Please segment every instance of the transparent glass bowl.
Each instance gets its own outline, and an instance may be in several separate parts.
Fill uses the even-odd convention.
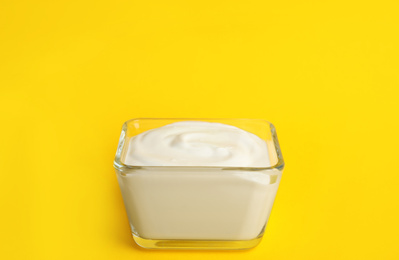
[[[274,201],[284,165],[274,126],[267,121],[254,119],[162,119],[140,118],[127,121],[123,126],[115,159],[114,164],[134,239],[137,244],[145,248],[202,249],[247,249],[255,246],[261,241],[270,212]],[[127,145],[129,139],[145,131],[180,121],[199,121],[214,122],[232,125],[257,135],[267,143],[271,167],[226,167],[182,166],[141,166],[127,165],[123,163]]]

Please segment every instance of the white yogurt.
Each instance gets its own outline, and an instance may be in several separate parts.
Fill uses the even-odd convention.
[[[253,134],[233,126],[219,123],[213,123],[197,121],[183,121],[150,130],[140,134],[130,139],[124,163],[128,165],[145,166],[223,166],[246,167],[266,167],[270,166],[267,144],[264,140]]]
[[[234,241],[255,239],[261,235],[271,210],[281,174],[275,170],[263,171],[228,170],[209,168],[148,167],[125,174],[117,174],[132,230],[135,235],[145,239],[174,240],[223,240]],[[270,166],[268,149],[265,141],[253,134],[238,128],[224,124],[192,121],[183,121],[146,131],[128,140],[124,161],[126,165],[143,166],[204,166],[265,167]]]

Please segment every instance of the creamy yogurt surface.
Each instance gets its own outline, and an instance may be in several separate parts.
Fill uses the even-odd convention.
[[[254,167],[269,167],[270,165],[268,150],[266,142],[262,139],[254,134],[233,126],[224,124],[198,121],[181,121],[150,130],[137,135],[128,140],[128,144],[127,151],[124,158],[124,163],[128,165],[141,166],[209,166]]]

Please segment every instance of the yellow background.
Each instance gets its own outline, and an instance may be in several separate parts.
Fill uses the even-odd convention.
[[[399,6],[397,1],[123,1],[12,1],[0,0],[0,33],[1,185],[0,189],[1,203],[1,259],[344,259],[399,259],[399,168],[398,164]],[[257,248],[247,251],[153,251],[141,249],[133,243],[112,163],[123,121],[137,117],[185,117],[260,118],[269,120],[276,126],[286,164],[281,184],[263,241]]]

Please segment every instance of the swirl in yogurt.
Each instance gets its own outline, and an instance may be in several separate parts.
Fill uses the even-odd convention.
[[[268,150],[266,142],[262,139],[254,134],[233,126],[219,123],[214,123],[198,121],[181,121],[150,130],[133,137],[130,139],[124,161],[125,164],[136,166],[210,166],[245,167],[269,167],[270,165]]]

